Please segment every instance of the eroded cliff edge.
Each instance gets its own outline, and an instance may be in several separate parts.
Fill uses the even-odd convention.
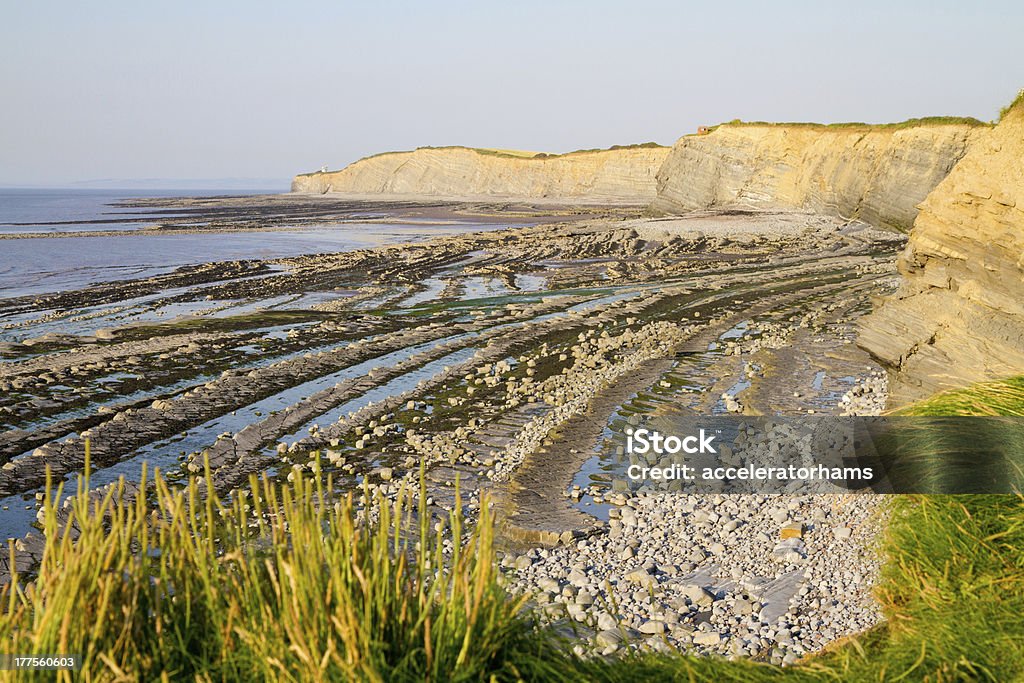
[[[621,203],[646,204],[654,200],[656,191],[655,176],[669,152],[669,148],[645,145],[554,155],[523,156],[518,154],[458,147],[422,148],[409,152],[385,153],[357,161],[339,171],[304,174],[294,177],[291,189],[296,192],[435,196],[469,198],[501,197],[601,201]]]
[[[942,181],[978,136],[989,128],[978,123],[910,122],[891,126],[791,124],[723,124],[706,135],[689,135],[678,139],[657,175],[657,195],[652,208],[664,213],[680,213],[704,208],[742,206],[801,208],[861,220],[879,227],[908,231],[916,216],[918,204]]]
[[[859,344],[893,370],[890,386],[890,406],[898,406],[945,389],[964,386],[974,382],[1024,374],[1024,103],[1019,102],[1006,113],[996,127],[981,134],[961,161],[924,201],[899,264],[904,280],[901,289],[862,322]]]

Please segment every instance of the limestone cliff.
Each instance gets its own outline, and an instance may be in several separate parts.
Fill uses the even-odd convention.
[[[417,195],[475,198],[503,197],[603,201],[647,204],[655,198],[655,174],[669,152],[669,148],[654,146],[634,146],[607,150],[577,152],[560,155],[541,155],[531,156],[458,147],[440,148],[422,148],[409,152],[386,153],[360,160],[339,171],[297,175],[292,184],[292,192]]]
[[[907,230],[915,220],[917,206],[963,156],[972,141],[987,128],[969,123],[925,123],[870,126],[859,124],[828,126],[809,124],[723,124],[707,134],[685,136],[677,142],[657,175],[658,190],[654,208],[667,214],[717,206],[754,205],[762,207],[803,208],[846,217],[856,217],[875,226]]]
[[[889,404],[895,407],[941,390],[984,380],[1024,374],[1024,104],[1019,104],[1006,113],[998,125],[973,141],[967,154],[924,201],[899,264],[905,280],[902,289],[863,321],[859,344],[893,369]]]

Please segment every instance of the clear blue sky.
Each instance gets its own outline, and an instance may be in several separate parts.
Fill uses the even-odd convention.
[[[733,119],[883,122],[924,115],[957,114],[989,119],[1024,86],[1024,3],[1013,1],[704,2],[518,0],[514,2],[274,1],[147,2],[3,1],[0,12],[0,184],[57,183],[96,178],[279,178],[283,186],[292,174],[328,164],[332,169],[377,151],[449,144],[555,151],[652,140],[667,144],[701,124]]]

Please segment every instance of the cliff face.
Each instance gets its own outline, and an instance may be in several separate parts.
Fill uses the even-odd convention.
[[[979,136],[963,159],[924,201],[899,264],[905,281],[900,291],[863,321],[859,344],[894,370],[890,401],[894,407],[938,391],[984,380],[1024,374],[1024,106],[1018,105],[994,128]]]
[[[806,125],[724,125],[705,135],[682,137],[675,145],[657,175],[658,190],[654,208],[668,214],[717,206],[753,204],[765,207],[805,208],[830,214],[858,218],[875,226],[908,230],[917,214],[916,208],[965,153],[973,139],[986,129],[963,124],[927,124],[903,128],[869,127],[834,128]]]
[[[655,174],[670,151],[666,147],[636,147],[590,152],[581,152],[542,158],[529,158],[483,152],[467,148],[424,148],[409,152],[388,153],[360,160],[339,171],[299,175],[293,180],[292,191],[322,193],[430,195],[457,197],[502,197],[605,201],[645,204],[655,199]]]

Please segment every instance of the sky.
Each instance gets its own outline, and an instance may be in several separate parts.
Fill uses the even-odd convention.
[[[700,125],[732,120],[887,122],[928,115],[965,115],[991,121],[1024,85],[1024,3],[979,1],[733,2],[518,0],[514,2],[283,1],[73,1],[23,2],[0,0],[0,185],[58,186],[92,180],[187,179],[214,187],[230,182],[286,186],[292,175],[326,166],[335,169],[371,153],[429,145],[459,145],[555,152],[650,141],[668,144]]]

